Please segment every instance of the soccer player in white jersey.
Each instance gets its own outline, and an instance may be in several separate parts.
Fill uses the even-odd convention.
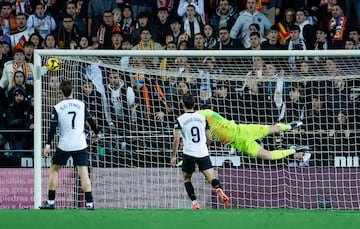
[[[191,180],[192,175],[195,170],[195,165],[197,164],[200,172],[202,172],[205,177],[215,190],[217,194],[225,205],[226,206],[230,206],[230,201],[227,195],[223,192],[219,180],[215,177],[215,173],[209,156],[207,145],[211,143],[212,139],[208,124],[204,116],[201,115],[194,112],[194,108],[195,102],[194,98],[191,94],[187,93],[183,97],[183,103],[182,105],[185,113],[178,117],[175,126],[174,136],[173,140],[171,164],[172,166],[176,166],[178,147],[179,149],[180,139],[182,136],[183,144],[183,158],[182,169],[185,188],[189,197],[192,201],[192,209],[200,209],[200,204],[196,197],[194,189]]]
[[[95,132],[94,138],[95,142],[99,139],[97,135],[98,131],[96,126],[85,106],[85,104],[81,101],[73,98],[73,86],[70,80],[63,80],[60,86],[60,89],[63,96],[63,100],[54,106],[51,116],[49,133],[43,153],[45,157],[48,157],[50,152],[50,144],[54,137],[57,127],[59,127],[60,133],[59,143],[55,153],[52,158],[50,169],[48,185],[48,200],[44,202],[40,209],[55,209],[55,197],[58,184],[58,173],[62,166],[66,164],[70,156],[71,156],[79,174],[83,190],[85,194],[86,206],[86,210],[94,210],[94,207],[90,180],[88,172],[88,148],[84,132],[85,121],[87,121],[91,128]]]

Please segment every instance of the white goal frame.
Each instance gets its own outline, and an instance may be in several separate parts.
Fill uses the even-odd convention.
[[[256,51],[250,50],[207,50],[203,51],[187,50],[180,51],[180,50],[173,51],[161,50],[154,51],[130,50],[52,50],[36,49],[34,52],[35,77],[34,90],[34,122],[35,126],[34,131],[34,209],[38,209],[41,204],[41,186],[42,182],[41,171],[42,146],[42,137],[41,133],[42,129],[42,122],[41,118],[42,110],[41,106],[42,100],[41,90],[42,86],[41,75],[42,57],[47,56],[93,56],[120,57],[124,56],[141,57],[151,56],[156,57],[164,57],[168,56],[177,57],[187,57],[191,56],[204,57],[212,56],[213,57],[254,57],[252,56],[269,57],[304,56],[313,57],[322,56],[333,57],[337,56],[348,57],[360,57],[360,53],[359,50],[309,50],[305,51],[299,50],[260,50]]]

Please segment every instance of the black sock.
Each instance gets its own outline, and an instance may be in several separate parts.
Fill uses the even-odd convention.
[[[93,201],[92,192],[85,192],[85,197],[86,203],[92,203]]]
[[[54,190],[48,190],[48,200],[55,200],[56,191]]]
[[[195,191],[194,193],[194,188],[191,182],[187,182],[185,183],[184,183],[187,193],[189,197],[192,201],[195,200],[196,200]]]
[[[212,187],[216,189],[219,188],[221,188],[221,184],[220,184],[219,180],[215,179],[214,178],[211,182]]]

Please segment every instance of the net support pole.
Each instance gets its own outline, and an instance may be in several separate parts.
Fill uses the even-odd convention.
[[[42,169],[41,160],[41,147],[42,149],[41,142],[41,135],[42,123],[41,119],[42,115],[41,95],[41,56],[36,53],[36,50],[34,53],[35,76],[34,87],[34,127],[35,125],[34,132],[34,209],[38,209],[41,204],[41,190],[42,178],[41,167]]]

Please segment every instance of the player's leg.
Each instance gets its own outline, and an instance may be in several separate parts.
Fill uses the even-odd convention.
[[[183,159],[182,168],[184,184],[186,191],[189,197],[192,202],[192,209],[197,210],[195,209],[200,209],[200,204],[196,197],[196,196],[193,185],[192,184],[192,179],[191,181],[192,174],[195,170],[195,168],[196,158],[183,154]]]
[[[242,145],[243,147],[241,148],[242,152],[246,152],[248,155],[259,158],[265,160],[278,160],[286,157],[290,155],[294,155],[295,160],[303,160],[301,161],[306,162],[310,159],[309,152],[308,154],[309,147],[305,146],[292,147],[288,149],[280,150],[271,150],[273,151],[266,150],[255,141],[245,141]]]
[[[48,188],[48,200],[43,203],[44,204],[38,208],[43,209],[55,209],[55,203],[56,191],[58,184],[58,174],[63,164],[64,166],[70,156],[70,153],[63,151],[59,149],[56,149],[56,151],[52,159],[52,161],[50,167],[49,175]]]
[[[212,186],[216,191],[217,194],[221,200],[226,206],[230,206],[230,200],[228,196],[223,192],[222,187],[220,181],[216,178],[214,170],[209,156],[201,158],[198,161],[199,170],[201,171],[207,180]]]
[[[91,182],[89,176],[88,164],[89,164],[88,158],[88,154],[87,149],[83,149],[85,150],[78,151],[73,153],[72,156],[74,161],[74,165],[78,168],[77,169],[81,182],[83,192],[84,190],[86,205],[86,209],[89,210],[94,210],[93,198],[92,193],[92,189]]]

